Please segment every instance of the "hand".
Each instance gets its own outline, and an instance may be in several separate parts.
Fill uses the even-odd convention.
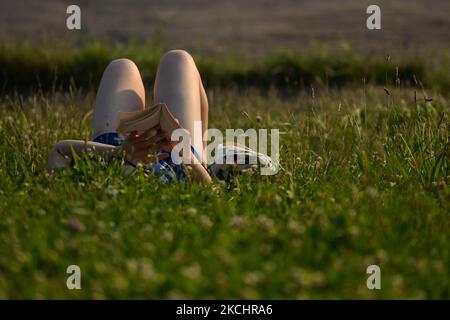
[[[143,132],[139,133],[135,131],[131,132],[123,142],[122,147],[125,153],[125,159],[128,161],[134,161],[132,160],[140,161],[145,163],[157,161],[157,160],[153,154],[157,152],[162,149],[165,149],[171,151],[172,149],[172,145],[169,136],[158,127],[156,127]]]

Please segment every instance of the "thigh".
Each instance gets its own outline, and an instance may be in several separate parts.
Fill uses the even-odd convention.
[[[199,154],[203,157],[203,145],[202,136],[203,136],[201,103],[202,99],[201,92],[202,88],[199,73],[192,58],[187,52],[180,50],[176,50],[166,53],[162,58],[158,69],[154,87],[154,103],[165,103],[173,114],[180,122],[181,126],[190,132],[191,136],[191,143]]]
[[[97,94],[94,108],[93,121],[93,139],[99,136],[106,133],[116,132],[118,116],[118,112],[136,111],[144,109],[145,103],[145,92],[143,83],[137,66],[130,59],[118,59],[111,62],[104,71]]]

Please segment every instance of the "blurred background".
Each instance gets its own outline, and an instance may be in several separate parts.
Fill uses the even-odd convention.
[[[372,0],[353,1],[349,0],[314,1],[310,0],[236,0],[218,1],[196,0],[160,0],[99,1],[79,0],[75,3],[81,8],[81,30],[68,30],[66,26],[67,7],[74,2],[67,0],[46,0],[42,1],[22,0],[18,1],[1,1],[0,9],[0,91],[16,91],[23,93],[27,90],[76,87],[95,88],[106,65],[115,58],[128,57],[136,62],[146,83],[151,85],[161,54],[170,49],[184,49],[193,54],[207,86],[228,86],[268,88],[274,86],[284,91],[293,91],[313,85],[331,87],[353,84],[399,85],[432,87],[441,91],[450,88],[450,46],[450,0],[436,0],[432,2],[420,0],[376,1],[381,10],[381,30],[368,30],[366,26],[368,15],[366,11]]]
[[[398,0],[394,1],[380,0],[375,2],[371,0],[330,0],[326,1],[296,0],[232,0],[220,1],[198,0],[133,0],[123,1],[119,0],[99,1],[79,0],[75,1],[63,0],[20,0],[16,1],[4,0],[0,2],[0,37],[6,40],[54,41],[59,40],[78,43],[94,40],[118,42],[147,41],[157,34],[168,48],[179,47],[191,50],[214,51],[245,51],[260,54],[287,47],[301,47],[316,42],[331,44],[344,41],[361,50],[428,47],[437,48],[443,44],[448,45],[450,38],[450,0]],[[70,31],[65,28],[66,9],[69,4],[78,4],[82,9],[82,31]],[[382,31],[371,31],[366,29],[366,9],[371,3],[381,6],[382,16]]]

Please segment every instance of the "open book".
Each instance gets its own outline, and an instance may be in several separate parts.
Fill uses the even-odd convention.
[[[181,128],[181,127],[169,110],[166,104],[160,103],[156,105],[141,111],[129,112],[119,112],[117,132],[123,134],[127,134],[133,131],[142,132],[160,125],[162,130],[169,134],[176,129]]]

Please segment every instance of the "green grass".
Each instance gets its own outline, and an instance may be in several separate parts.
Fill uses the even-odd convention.
[[[119,162],[107,167],[81,160],[73,171],[63,171],[50,178],[44,172],[46,156],[52,145],[61,139],[89,138],[93,93],[84,94],[74,91],[66,93],[36,94],[24,98],[4,96],[0,102],[0,298],[360,298],[450,298],[450,239],[449,104],[448,97],[429,92],[434,101],[424,103],[421,93],[415,103],[412,90],[390,88],[390,97],[380,88],[367,86],[340,90],[305,92],[281,99],[272,91],[264,95],[252,90],[241,92],[219,89],[209,91],[211,126],[219,129],[240,127],[277,128],[281,130],[281,163],[283,168],[276,176],[245,175],[224,183],[216,181],[208,187],[177,183],[167,186],[142,172],[124,178]],[[80,265],[82,274],[82,290],[69,291],[66,287],[66,267],[72,264]],[[378,263],[382,272],[382,290],[369,291],[366,287],[366,267]],[[260,114],[262,122],[254,120]]]
[[[360,52],[343,43],[337,46],[312,45],[299,50],[279,50],[268,53],[262,57],[253,57],[250,52],[246,54],[216,53],[192,52],[207,86],[234,87],[257,87],[265,89],[275,87],[289,93],[295,92],[300,88],[307,88],[312,85],[333,88],[349,85],[376,84],[386,86],[396,84],[403,87],[432,88],[444,92],[450,88],[450,77],[447,71],[450,67],[450,50],[445,48],[437,50],[430,49],[369,53]],[[152,84],[160,57],[166,49],[156,40],[147,44],[110,45],[97,42],[77,46],[61,43],[53,43],[39,46],[26,43],[10,43],[0,42],[0,91],[9,92],[18,91],[22,93],[38,89],[45,91],[52,91],[74,89],[95,89],[107,64],[115,58],[128,57],[137,63],[145,83]]]

